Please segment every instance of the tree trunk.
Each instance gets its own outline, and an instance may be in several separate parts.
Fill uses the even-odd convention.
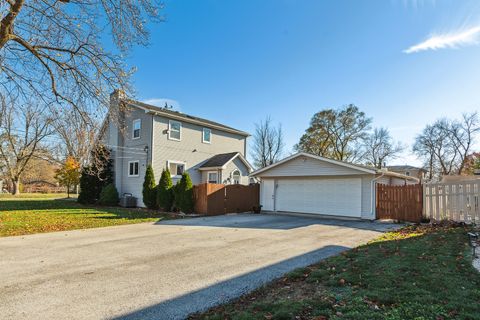
[[[13,185],[12,194],[15,195],[19,195],[20,193],[20,185],[19,180],[12,180],[12,187]]]

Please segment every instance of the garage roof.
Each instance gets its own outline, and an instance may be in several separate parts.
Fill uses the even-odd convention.
[[[394,176],[396,177],[414,181],[419,181],[414,177],[408,176],[393,172],[377,169],[373,167],[369,166],[354,164],[342,161],[335,160],[311,154],[303,152],[300,152],[284,159],[271,165],[255,171],[250,176],[258,176],[259,174],[281,165],[289,161],[299,157],[306,157],[329,163],[359,171],[364,173],[371,174],[382,174],[388,176]]]

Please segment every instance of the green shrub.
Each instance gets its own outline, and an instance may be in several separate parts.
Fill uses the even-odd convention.
[[[193,191],[193,185],[189,174],[186,172],[182,174],[182,177],[175,187],[175,206],[181,211],[185,213],[189,213],[193,212],[194,208]]]
[[[114,184],[112,183],[110,184],[109,184],[103,188],[100,195],[99,204],[103,205],[114,206],[118,204],[119,198],[118,192]]]
[[[157,195],[156,193],[157,206],[161,209],[165,211],[169,211],[172,209],[174,193],[173,195],[173,183],[171,177],[170,171],[167,169],[163,169],[161,177],[159,183],[157,187]]]
[[[152,209],[157,209],[156,192],[156,188],[154,174],[153,170],[151,165],[148,165],[146,170],[142,193],[143,197],[143,202],[147,208]]]

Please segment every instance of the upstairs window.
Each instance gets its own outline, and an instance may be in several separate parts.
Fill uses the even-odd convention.
[[[129,167],[128,176],[130,177],[134,177],[139,176],[139,161],[130,161],[129,163]]]
[[[133,130],[132,137],[133,139],[137,139],[140,138],[141,124],[141,119],[137,119],[133,121]]]
[[[169,123],[169,129],[168,136],[170,140],[175,140],[180,141],[181,139],[181,132],[182,126],[181,122],[170,120]]]
[[[180,176],[184,173],[185,169],[185,163],[170,161],[169,161],[168,165],[170,173],[172,177],[176,177]]]
[[[203,128],[202,137],[202,142],[205,143],[211,143],[211,129],[207,128]]]

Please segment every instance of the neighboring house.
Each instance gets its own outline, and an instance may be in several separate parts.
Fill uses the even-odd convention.
[[[376,183],[395,185],[419,183],[417,178],[361,165],[357,165],[325,158],[305,153],[297,153],[265,168],[255,171],[250,176],[260,178],[260,199],[262,210],[269,211],[317,214],[364,219],[375,219],[375,187]]]
[[[115,184],[120,195],[129,193],[138,198],[141,205],[142,189],[147,164],[152,164],[156,180],[160,178],[163,169],[168,168],[175,184],[184,172],[188,172],[194,184],[206,183],[249,184],[249,173],[253,170],[245,158],[248,133],[208,120],[192,116],[168,109],[154,106],[126,98],[120,91],[114,91],[111,96],[109,118],[104,123],[100,138],[112,152],[112,158],[114,162]]]
[[[396,165],[394,166],[387,166],[388,171],[394,172],[408,176],[417,177],[419,180],[421,184],[425,178],[427,171],[426,169],[412,166],[408,165]]]

